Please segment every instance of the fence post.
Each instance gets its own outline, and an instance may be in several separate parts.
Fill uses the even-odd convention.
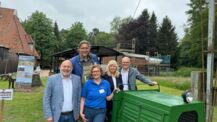
[[[205,83],[204,78],[205,80],[204,76],[205,78],[205,72],[199,71],[192,71],[191,74],[191,85],[193,96],[194,99],[202,101],[205,101]]]

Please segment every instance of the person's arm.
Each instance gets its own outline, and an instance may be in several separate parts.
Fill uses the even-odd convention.
[[[87,83],[88,85],[88,80],[84,85],[81,92],[80,106],[80,115],[83,121],[84,122],[88,121],[85,116],[84,112],[84,108],[85,100],[87,97],[88,87]]]
[[[52,85],[51,78],[48,78],[46,85],[46,87],[44,91],[43,103],[43,107],[44,113],[46,115],[44,115],[47,121],[48,122],[53,122],[53,119],[51,109],[51,101],[52,91],[51,93],[52,89]]]
[[[142,74],[136,69],[134,69],[136,74],[136,79],[137,79],[151,86],[157,85],[157,82],[156,81],[152,81],[148,78],[146,77]]]
[[[117,91],[116,90],[115,88],[111,94],[111,90],[110,85],[107,81],[108,85],[107,83],[107,95],[106,100],[108,101],[112,100],[113,96],[113,92]]]
[[[53,118],[52,117],[48,117],[50,118],[47,118],[47,122],[53,122]]]
[[[81,98],[81,85],[80,80],[81,82],[80,76],[78,79],[78,86],[79,84],[78,89],[78,100],[77,98],[78,102],[78,107],[80,108],[80,104],[81,100],[80,102]],[[80,113],[80,109],[79,108],[78,110],[79,114],[76,120],[80,119],[79,118]]]
[[[83,113],[84,109],[84,104],[85,98],[83,97],[81,97],[80,102],[80,115],[83,121],[84,122],[88,121],[87,120],[85,117],[85,114]]]
[[[106,98],[107,102],[108,101],[112,100],[113,96],[113,92],[108,96]]]

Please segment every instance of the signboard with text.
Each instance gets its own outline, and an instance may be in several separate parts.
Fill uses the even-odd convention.
[[[27,87],[27,88],[31,87],[33,74],[34,68],[35,59],[34,56],[31,56],[19,55],[19,61],[17,70],[16,83],[16,88],[17,86],[21,87],[19,86],[24,86],[24,88]]]
[[[0,100],[12,100],[13,98],[13,89],[0,89]]]

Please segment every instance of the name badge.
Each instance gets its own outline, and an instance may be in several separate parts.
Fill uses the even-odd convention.
[[[104,89],[100,89],[99,92],[101,94],[105,92],[105,90]]]

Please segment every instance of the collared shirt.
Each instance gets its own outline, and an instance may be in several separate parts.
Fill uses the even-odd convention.
[[[103,79],[101,79],[100,84],[96,84],[94,81],[94,80],[91,79],[89,80],[85,83],[83,88],[82,91],[81,96],[85,98],[85,103],[83,104],[87,107],[94,108],[106,108],[106,97],[110,95],[111,93],[110,86],[108,82],[109,81],[107,81]]]
[[[65,80],[62,76],[63,90],[64,99],[63,103],[62,112],[66,112],[74,110],[73,109],[73,103],[72,99],[73,95],[72,90],[73,92],[72,87],[72,85],[71,74],[70,77],[66,79]]]
[[[90,55],[88,55],[87,58],[82,58],[80,55],[80,64],[81,64],[83,68],[82,81],[82,86],[86,81],[86,80],[90,78],[91,74],[90,76],[90,70],[93,64],[94,66],[95,62],[92,60]]]
[[[129,70],[125,71],[126,70],[121,69],[121,72],[123,84],[124,86],[123,91],[129,90],[128,80],[128,76]]]
[[[114,89],[116,89],[117,88],[117,84],[116,77],[112,76],[112,80],[114,85]]]
[[[88,55],[87,58],[83,58],[80,56],[79,55],[80,59],[80,63],[83,65],[81,66],[86,66],[93,65],[93,63],[91,59],[90,55]]]

